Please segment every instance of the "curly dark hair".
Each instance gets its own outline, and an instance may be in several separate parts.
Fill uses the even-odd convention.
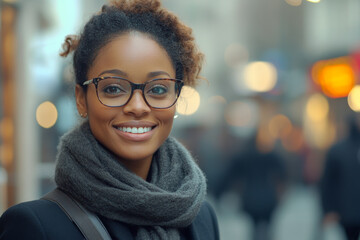
[[[93,16],[86,24],[80,36],[72,35],[67,36],[63,45],[63,51],[60,55],[65,57],[74,50],[73,61],[73,65],[76,79],[76,83],[82,85],[83,82],[87,80],[87,73],[97,55],[99,50],[114,38],[122,34],[134,31],[141,32],[148,35],[165,49],[172,61],[176,74],[176,79],[182,79],[186,85],[194,86],[201,77],[199,75],[202,65],[204,56],[198,49],[192,35],[192,29],[184,24],[172,13],[161,6],[160,0],[117,0],[108,5],[104,5],[99,13]]]

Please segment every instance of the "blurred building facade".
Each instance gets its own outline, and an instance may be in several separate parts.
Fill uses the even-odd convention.
[[[197,88],[198,96],[191,88],[189,95],[179,102],[185,106],[178,114],[172,134],[177,137],[191,150],[208,176],[210,184],[216,184],[216,177],[225,166],[232,153],[242,147],[243,142],[258,131],[262,141],[279,150],[287,162],[288,170],[293,182],[310,184],[317,183],[322,170],[324,154],[332,143],[346,134],[345,118],[356,110],[356,103],[349,104],[350,92],[359,84],[360,22],[360,0],[323,0],[316,3],[302,0],[228,0],[224,1],[208,0],[164,0],[163,4],[178,15],[183,21],[192,27],[199,47],[207,56],[202,75],[208,79]],[[66,35],[79,33],[81,27],[106,1],[100,0],[2,0],[0,7],[1,14],[0,129],[0,183],[1,187],[0,211],[15,203],[37,198],[52,188],[57,144],[61,135],[77,123],[78,119],[73,96],[73,77],[71,67],[71,58],[63,59],[59,57],[62,43]],[[333,88],[342,90],[338,95],[334,95]],[[193,110],[190,106],[199,106]]]

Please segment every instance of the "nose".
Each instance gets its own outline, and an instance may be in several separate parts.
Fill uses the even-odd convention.
[[[142,94],[142,91],[140,90],[135,90],[133,93],[133,94],[128,103],[124,106],[123,111],[128,114],[133,114],[133,115],[138,117],[150,112],[152,110],[151,109],[147,104]]]

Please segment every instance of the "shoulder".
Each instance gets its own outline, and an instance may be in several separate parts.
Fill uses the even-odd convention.
[[[83,239],[81,233],[74,224],[70,221],[66,215],[55,203],[45,200],[36,200],[34,201],[26,202],[13,206],[3,213],[0,219],[0,240],[25,239],[71,239]]]
[[[329,148],[326,154],[326,160],[325,164],[328,166],[330,165],[334,165],[343,164],[344,157],[350,157],[353,151],[353,147],[351,143],[350,143],[348,139],[342,139],[333,145]]]
[[[199,239],[214,240],[218,240],[219,238],[219,232],[217,218],[215,212],[213,208],[210,204],[209,202],[205,201],[202,205],[202,206],[198,215],[193,222],[191,226],[191,230],[193,234],[197,235]]]
[[[36,207],[36,203],[30,202],[20,204],[16,205],[10,208],[1,216],[0,221],[0,240],[7,239],[18,239],[25,238],[25,236],[30,237],[30,239],[45,239],[46,235],[43,229],[40,221],[37,216],[32,209],[35,204]],[[33,231],[33,234],[29,235],[27,234]]]

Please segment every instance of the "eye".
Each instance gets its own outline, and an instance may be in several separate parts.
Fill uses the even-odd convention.
[[[119,95],[126,92],[124,90],[121,86],[117,84],[112,84],[110,85],[105,86],[102,90],[106,95],[110,95],[114,96]]]
[[[168,92],[168,88],[165,86],[158,84],[159,85],[155,85],[150,88],[147,92],[147,94],[154,95],[163,95],[167,93]]]

